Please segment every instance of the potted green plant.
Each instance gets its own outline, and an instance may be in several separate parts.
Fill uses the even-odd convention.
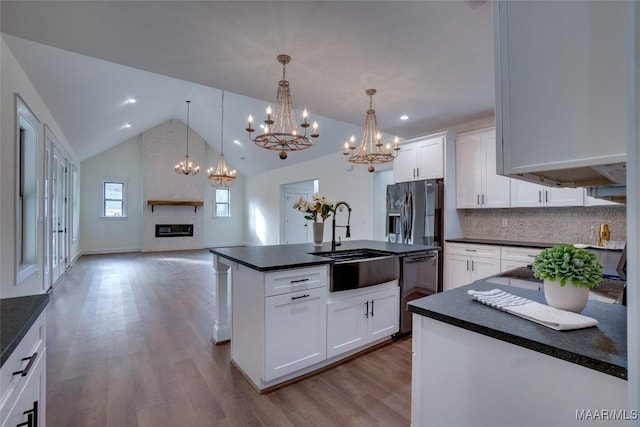
[[[603,279],[603,268],[594,254],[584,249],[577,248],[572,245],[557,245],[543,250],[535,257],[532,268],[534,277],[544,280],[544,292],[547,303],[551,306],[561,309],[579,313],[583,310],[587,302],[590,288],[594,287]]]

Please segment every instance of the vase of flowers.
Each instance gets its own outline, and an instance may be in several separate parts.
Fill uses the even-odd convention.
[[[588,300],[589,289],[595,287],[603,278],[603,267],[597,260],[594,254],[584,249],[577,248],[572,245],[559,245],[543,250],[535,257],[532,268],[534,277],[544,280],[544,295],[549,306],[578,313],[584,309]]]
[[[318,247],[322,246],[322,243],[324,231],[324,223],[335,211],[335,202],[331,201],[325,194],[314,193],[311,201],[306,200],[301,196],[293,202],[293,208],[296,209],[305,214],[304,218],[313,221],[313,230],[314,246]]]

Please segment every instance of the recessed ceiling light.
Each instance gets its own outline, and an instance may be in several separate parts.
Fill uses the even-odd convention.
[[[409,119],[409,116],[405,114],[400,116],[400,120],[403,120],[404,121]]]
[[[129,98],[124,102],[127,104],[133,104],[137,102],[138,101],[134,98]]]
[[[130,128],[132,127],[131,123],[127,123],[122,126],[123,130],[125,128]]]
[[[236,139],[237,140],[233,140],[234,143],[238,145],[241,145],[241,142],[240,141]]]

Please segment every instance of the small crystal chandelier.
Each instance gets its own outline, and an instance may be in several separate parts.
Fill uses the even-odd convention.
[[[187,121],[186,150],[186,154],[184,160],[179,163],[175,165],[174,170],[176,174],[183,175],[197,175],[200,170],[200,166],[194,166],[192,162],[189,159],[189,112],[190,100],[186,100],[187,106]]]
[[[221,187],[229,187],[235,182],[236,176],[236,170],[229,170],[226,163],[224,155],[224,91],[222,91],[221,100],[221,153],[215,170],[212,168],[207,169],[208,179],[214,186]]]
[[[358,164],[369,164],[368,171],[373,173],[375,170],[374,164],[380,164],[392,161],[397,156],[397,152],[400,150],[398,137],[395,137],[393,149],[389,143],[384,147],[381,139],[381,135],[378,129],[376,115],[375,111],[372,107],[372,96],[377,93],[376,89],[367,89],[366,93],[370,98],[370,104],[366,116],[363,137],[357,152],[353,153],[356,149],[355,140],[355,136],[351,136],[350,141],[345,143],[343,154],[348,157],[347,161]]]
[[[264,121],[264,132],[254,138],[251,135],[256,130],[252,127],[254,118],[250,115],[248,119],[248,125],[246,129],[249,133],[252,141],[261,148],[280,151],[280,159],[287,159],[287,151],[293,151],[302,150],[311,147],[313,143],[312,139],[316,139],[319,135],[317,131],[318,126],[317,122],[313,122],[313,130],[309,137],[307,137],[307,128],[310,126],[308,122],[308,113],[306,108],[303,113],[303,121],[300,125],[304,131],[302,135],[298,129],[294,115],[289,83],[285,78],[285,68],[292,58],[288,55],[282,54],[277,57],[278,62],[283,65],[283,74],[278,86],[275,114],[272,115],[271,105],[266,109],[267,117]]]

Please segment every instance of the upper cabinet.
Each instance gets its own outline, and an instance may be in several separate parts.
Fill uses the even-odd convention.
[[[456,207],[460,209],[467,208],[502,208],[510,206],[510,179],[496,174],[496,147],[495,128],[462,134],[456,138]]]
[[[522,179],[550,184],[560,183],[564,186],[610,184],[610,180],[598,172],[598,166],[626,162],[626,114],[625,107],[627,67],[625,53],[626,2],[536,2],[500,1],[494,4],[494,26],[496,86],[496,110],[498,173]]]
[[[395,183],[401,182],[442,178],[444,177],[444,146],[446,141],[447,133],[443,134],[433,135],[407,141],[403,143],[397,157],[393,162],[394,180]]]
[[[511,183],[511,207],[558,207],[583,206],[584,202],[584,189],[580,188],[563,188],[551,187],[514,179]]]

